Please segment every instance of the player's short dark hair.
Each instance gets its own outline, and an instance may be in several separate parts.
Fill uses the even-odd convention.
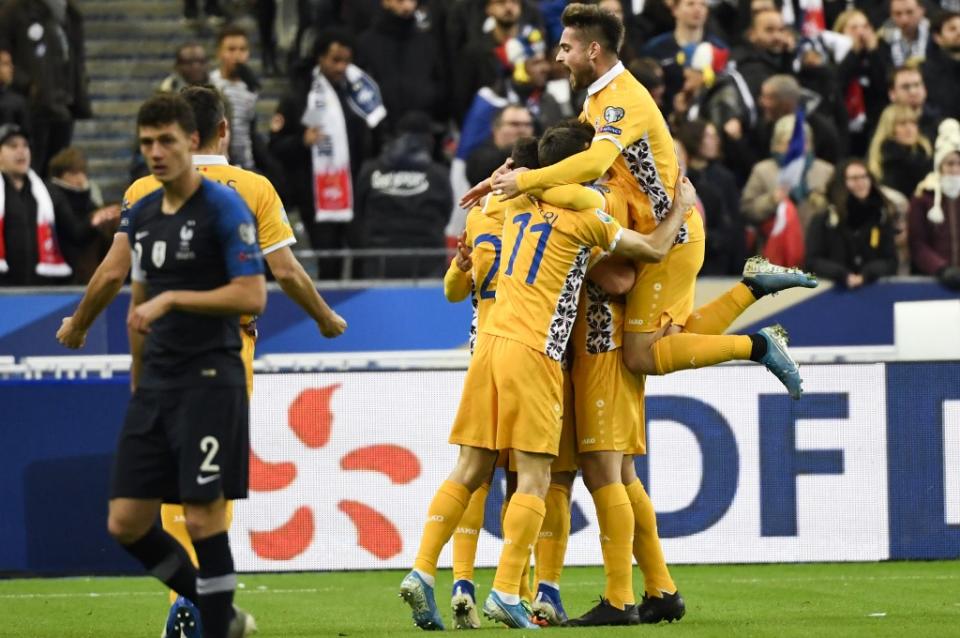
[[[538,155],[538,138],[526,136],[518,138],[515,143],[511,155],[515,169],[521,167],[531,169],[536,169],[540,167]]]
[[[954,19],[960,18],[960,12],[952,11],[942,11],[937,13],[934,17],[930,19],[930,32],[938,35],[942,35],[942,29],[948,22]]]
[[[70,146],[61,150],[50,160],[48,169],[51,177],[58,178],[69,172],[81,172],[85,173],[87,170],[87,160],[82,150],[75,146]]]
[[[217,35],[216,46],[219,47],[227,37],[243,37],[249,41],[249,35],[246,29],[239,25],[235,24],[228,24],[221,28]]]
[[[538,155],[540,166],[548,166],[559,162],[588,148],[595,134],[594,128],[573,118],[561,122],[549,128],[540,139],[538,150]]]
[[[603,10],[597,5],[578,3],[572,3],[567,6],[562,13],[561,20],[563,26],[579,30],[583,33],[589,41],[596,41],[605,50],[611,53],[618,54],[623,43],[625,30],[623,24],[618,17],[611,13]]]
[[[347,30],[340,28],[329,28],[322,31],[318,34],[313,47],[313,54],[312,59],[315,61],[319,58],[327,54],[331,46],[335,43],[350,49],[351,51],[355,50],[355,40],[352,34]]]
[[[226,115],[225,101],[219,91],[211,85],[202,85],[200,86],[189,86],[181,89],[180,94],[189,105],[193,113],[201,145],[206,145],[218,139],[220,123],[225,119]]]
[[[147,100],[141,105],[138,111],[136,124],[138,129],[145,126],[157,127],[175,123],[179,125],[183,131],[189,135],[197,131],[196,119],[189,103],[180,95],[165,93],[158,93]]]

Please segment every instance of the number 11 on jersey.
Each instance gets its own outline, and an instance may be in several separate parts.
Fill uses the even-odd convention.
[[[543,222],[529,227],[530,233],[540,233],[531,265],[525,280],[528,285],[534,285],[547,243],[553,228],[549,223]],[[517,214],[512,221],[519,226],[518,236],[513,248],[505,273],[508,277],[512,275],[515,260],[532,216],[530,212]]]

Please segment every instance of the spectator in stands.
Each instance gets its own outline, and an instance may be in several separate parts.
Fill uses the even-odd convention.
[[[797,207],[798,215],[805,231],[810,219],[827,208],[826,191],[827,185],[833,174],[833,166],[823,160],[815,159],[812,151],[814,144],[814,134],[809,124],[804,123],[804,133],[806,144],[805,164],[800,184],[788,192],[780,183],[780,161],[786,152],[795,124],[795,115],[787,115],[779,119],[774,126],[770,147],[771,157],[755,164],[742,194],[740,210],[747,223],[758,225],[773,217],[780,202],[789,197]]]
[[[88,225],[98,229],[97,233],[82,233],[78,238],[62,232],[58,234],[60,247],[67,262],[73,269],[73,283],[85,286],[109,248],[113,234],[119,223],[120,207],[117,203],[105,206],[98,186],[88,178],[86,157],[78,147],[68,147],[53,157],[50,163],[50,181],[47,186],[52,194],[56,191],[70,204],[68,208],[75,221],[74,226],[80,228]],[[58,231],[62,230],[62,224],[58,224]]]
[[[254,154],[254,143],[256,115],[256,106],[259,96],[259,82],[247,65],[250,55],[248,35],[243,28],[235,25],[228,25],[221,30],[217,37],[217,48],[218,68],[209,74],[211,83],[223,93],[229,105],[231,136],[229,155],[232,164],[250,170],[255,167]]]
[[[734,175],[721,161],[721,138],[717,128],[713,123],[702,120],[686,121],[676,130],[676,137],[686,154],[686,174],[694,185],[704,206],[707,235],[706,252],[701,274],[726,275],[738,274],[742,267],[744,256],[744,231],[740,211],[740,191]]]
[[[225,20],[224,14],[219,0],[204,0],[204,11],[208,23],[212,26],[221,26]],[[186,23],[194,25],[199,23],[199,4],[198,0],[184,0],[183,18]]]
[[[11,89],[14,73],[12,58],[8,50],[0,50],[0,124],[11,123],[17,124],[22,129],[29,132],[30,128],[29,106],[27,101],[23,96]]]
[[[459,122],[466,113],[475,94],[481,87],[492,85],[498,78],[510,72],[505,47],[507,42],[521,33],[521,8],[522,4],[520,0],[486,0],[485,11],[488,19],[492,21],[492,29],[483,31],[479,36],[471,39],[457,59],[459,64],[454,73],[455,118]]]
[[[850,153],[859,156],[865,156],[869,145],[869,135],[888,99],[885,89],[889,73],[888,57],[865,13],[857,9],[844,10],[837,18],[833,30],[850,38],[852,48],[841,61],[837,69],[839,90],[844,100],[848,125]]]
[[[628,23],[621,0],[599,0],[597,3],[601,9],[617,16],[626,26]],[[619,59],[629,68],[632,62],[640,57],[634,48],[632,40],[626,36],[619,53]],[[567,4],[566,0],[553,0],[554,5],[558,7],[560,11],[556,13],[556,23],[559,28],[555,37],[551,37],[550,41],[554,43],[558,42],[563,28],[559,18],[562,10]]]
[[[810,222],[806,238],[806,268],[820,277],[826,278],[847,289],[854,289],[873,282],[878,278],[895,274],[898,266],[895,239],[897,232],[895,221],[897,214],[895,205],[885,197],[883,190],[869,171],[864,160],[851,159],[843,162],[835,173],[828,188],[829,204],[827,211],[817,214]]]
[[[871,172],[885,185],[895,189],[906,197],[912,196],[917,185],[930,171],[931,161],[931,146],[929,140],[919,132],[917,114],[913,109],[900,105],[892,104],[884,109],[871,142],[868,160]]]
[[[426,248],[441,249],[445,247],[445,229],[453,202],[447,168],[431,159],[433,151],[432,121],[426,113],[410,111],[397,122],[397,137],[385,147],[381,155],[364,167],[357,181],[356,216],[353,229],[357,245],[362,248]],[[364,278],[441,277],[447,262],[444,254],[420,257],[388,257],[384,260],[374,259],[361,260],[360,272]]]
[[[0,9],[0,49],[11,52],[14,66],[13,89],[29,100],[32,123],[31,131],[33,167],[40,175],[46,174],[49,159],[60,150],[70,145],[75,119],[86,119],[92,117],[87,88],[82,15],[73,0],[8,0]]]
[[[891,104],[908,106],[919,114],[918,121],[921,133],[929,139],[935,139],[937,134],[937,128],[942,118],[937,110],[928,102],[926,86],[918,66],[914,64],[897,68],[891,74],[888,84],[888,96]]]
[[[830,163],[836,162],[843,154],[845,150],[841,145],[842,141],[831,118],[816,111],[809,112],[808,99],[795,77],[785,74],[771,76],[763,82],[758,101],[761,118],[751,137],[755,148],[769,148],[773,127],[782,117],[794,114],[801,104],[807,105],[806,121],[813,131],[815,140],[814,153],[818,158]]]
[[[508,105],[499,112],[493,119],[491,136],[485,143],[477,147],[469,156],[466,163],[466,175],[470,184],[476,184],[488,178],[509,156],[514,144],[519,137],[532,135],[534,131],[534,120],[528,109],[520,105]]]
[[[960,212],[960,124],[954,119],[948,118],[940,125],[934,153],[934,171],[920,184],[920,193],[911,200],[909,216],[909,228],[910,250],[914,269],[917,273],[937,277],[942,284],[954,290],[960,290]]]
[[[935,45],[930,47],[928,56],[922,67],[925,83],[929,88],[928,100],[941,115],[953,118],[960,118],[960,13],[953,11],[940,13],[931,21],[932,37]]]
[[[280,102],[271,123],[270,150],[283,166],[287,183],[286,202],[298,208],[314,250],[340,249],[346,246],[348,224],[353,218],[352,176],[357,175],[369,152],[370,130],[381,122],[386,113],[379,96],[379,89],[373,80],[352,63],[354,44],[349,32],[331,28],[320,34],[314,47],[314,54],[308,64],[298,68],[291,90]],[[317,261],[319,278],[339,278],[342,262],[338,259],[322,259]]]
[[[0,171],[3,183],[0,192],[0,286],[30,286],[69,283],[72,271],[59,247],[59,240],[68,239],[78,243],[89,239],[95,232],[88,220],[76,220],[68,202],[57,189],[50,189],[31,167],[31,149],[25,133],[15,124],[0,125]]]
[[[900,67],[912,60],[922,60],[926,57],[930,32],[930,22],[925,16],[925,7],[919,0],[890,0],[890,19],[882,26],[881,33],[884,40],[889,46],[892,63],[894,67]]]
[[[277,40],[275,31],[277,11],[277,0],[255,0],[255,16],[257,24],[261,54],[263,73],[266,77],[273,77],[279,75],[279,69],[277,59]]]
[[[718,73],[724,70],[730,54],[727,44],[717,37],[706,33],[706,27],[709,14],[707,0],[675,0],[672,10],[676,26],[672,32],[662,34],[650,40],[640,51],[640,55],[658,60],[664,70],[665,88],[664,104],[666,107],[665,116],[673,109],[673,98],[685,85],[684,69],[690,67],[688,60],[692,59],[700,44],[707,42],[712,45],[710,71]]]
[[[168,76],[158,85],[157,90],[161,92],[176,93],[188,86],[202,85],[209,83],[208,66],[208,59],[203,45],[196,42],[186,42],[177,48],[173,73]]]
[[[436,121],[445,121],[448,94],[442,57],[439,53],[437,42],[429,32],[422,30],[416,16],[419,0],[383,0],[383,9],[374,21],[371,27],[357,38],[356,63],[367,72],[380,86],[387,111],[386,128],[392,132],[396,124],[405,113],[412,111],[428,112]]]
[[[785,27],[780,12],[774,9],[762,9],[753,14],[750,28],[747,33],[747,43],[734,51],[733,55],[738,71],[746,83],[753,98],[758,100],[763,82],[773,75],[791,73],[796,42],[792,33]]]

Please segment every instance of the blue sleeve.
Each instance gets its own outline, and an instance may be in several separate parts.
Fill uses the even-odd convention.
[[[121,213],[119,226],[117,232],[118,233],[127,234],[131,246],[133,246],[134,240],[132,228],[133,224],[134,211],[136,206],[131,206],[126,198],[123,198],[121,206]]]
[[[264,263],[259,244],[255,219],[244,201],[236,194],[230,191],[219,193],[213,198],[218,217],[217,230],[218,236],[224,256],[227,273],[231,279],[242,276],[264,274]]]

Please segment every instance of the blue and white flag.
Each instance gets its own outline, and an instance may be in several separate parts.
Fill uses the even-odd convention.
[[[806,142],[804,130],[805,113],[802,105],[797,107],[794,128],[786,152],[781,160],[777,184],[789,192],[802,183],[806,159]]]

